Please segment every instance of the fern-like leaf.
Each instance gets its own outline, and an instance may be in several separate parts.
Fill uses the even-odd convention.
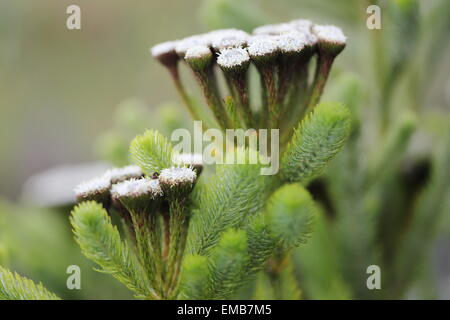
[[[244,230],[238,230],[230,229],[224,232],[218,244],[213,251],[210,260],[210,278],[208,290],[208,297],[211,299],[229,299],[243,283],[245,281],[246,269],[249,257],[248,252],[247,236]]]
[[[100,204],[91,201],[89,202],[84,202],[75,207],[70,218],[76,241],[80,246],[84,255],[98,264],[102,269],[99,271],[111,274],[128,288],[136,293],[139,298],[156,298],[155,294],[147,285],[148,281],[141,267],[137,262],[126,242],[121,241],[118,229],[112,225],[111,220],[106,211]]]
[[[316,210],[314,202],[308,191],[297,184],[289,184],[282,187],[275,192],[270,199],[267,209],[268,219],[268,223],[275,237],[279,239],[284,249],[289,249],[297,246],[306,243],[312,230],[312,223]]]
[[[144,134],[136,137],[131,143],[130,148],[130,152],[134,161],[139,165],[146,174],[150,176],[155,172],[159,172],[163,169],[173,166],[172,155],[172,146],[169,140],[156,130],[147,130]]]
[[[12,272],[4,267],[0,266],[0,300],[59,300],[60,298],[54,294],[50,292],[40,283],[36,284],[31,280]]]
[[[338,104],[328,103],[323,103],[315,107],[314,111],[304,119],[295,132],[282,158],[281,173],[283,181],[304,182],[321,173],[327,164],[341,149],[349,134],[350,128],[350,115],[348,109]]]
[[[270,176],[264,176],[260,175],[260,165],[217,165],[216,170],[216,174],[205,183],[203,190],[196,205],[198,209],[195,213],[191,222],[188,243],[190,252],[201,255],[208,255],[209,251],[217,242],[224,230],[233,227],[239,227],[245,221],[247,217],[256,213],[264,204],[274,184],[270,180]]]

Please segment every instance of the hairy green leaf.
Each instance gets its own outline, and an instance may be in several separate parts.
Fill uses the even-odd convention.
[[[207,181],[203,187],[202,191],[196,204],[197,208],[190,224],[190,231],[188,239],[189,248],[190,252],[202,255],[208,255],[210,250],[217,242],[220,236],[221,232],[231,227],[238,227],[245,221],[247,217],[256,213],[264,204],[274,185],[272,184],[269,176],[264,176],[260,175],[260,165],[218,165],[216,168],[216,174]]]
[[[225,299],[230,298],[233,293],[241,286],[245,279],[245,273],[249,258],[247,248],[248,248],[246,232],[242,230],[230,229],[224,232],[218,244],[213,251],[210,260],[210,278],[208,292],[208,297],[211,299]]]
[[[308,191],[297,184],[289,184],[282,187],[273,194],[269,201],[267,209],[268,219],[268,223],[275,237],[281,240],[283,248],[288,249],[297,246],[306,242],[312,230],[312,224],[314,215],[316,210],[314,202]]]
[[[10,271],[4,267],[0,266],[0,300],[59,300],[60,298],[55,295],[47,290],[41,283],[36,284],[33,281],[19,275]]]
[[[281,176],[284,181],[301,182],[305,182],[309,179],[320,174],[327,164],[341,149],[350,132],[350,115],[348,109],[338,104],[330,103],[322,103],[315,107],[314,111],[304,119],[295,132],[282,158],[281,171]]]
[[[136,293],[138,297],[148,297],[155,298],[152,291],[147,285],[148,281],[141,267],[137,262],[126,242],[121,240],[118,229],[112,225],[111,220],[106,211],[101,205],[95,202],[84,202],[75,207],[70,218],[76,241],[80,246],[84,255],[101,266],[101,272],[109,273],[122,283],[128,288]]]
[[[172,146],[169,140],[168,140],[161,134],[157,131],[153,130],[148,130],[142,135],[138,136],[131,142],[130,151],[133,159],[142,169],[149,176],[156,172],[160,172],[162,169],[170,167],[173,165],[172,156]]]

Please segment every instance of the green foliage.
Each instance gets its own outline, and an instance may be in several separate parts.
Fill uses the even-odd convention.
[[[159,172],[163,169],[173,166],[172,157],[172,144],[164,136],[157,131],[153,130],[147,130],[144,134],[136,137],[132,142],[130,148],[130,152],[135,162],[141,167],[144,172],[150,176],[155,172]]]
[[[100,271],[111,274],[128,288],[136,293],[138,297],[147,297],[153,294],[148,287],[147,281],[140,267],[135,260],[127,243],[122,241],[117,227],[113,226],[107,212],[100,204],[93,202],[84,202],[75,207],[70,218],[76,240],[80,246],[84,255],[95,262],[101,267]]]
[[[0,300],[59,300],[59,298],[54,294],[50,292],[40,283],[36,284],[33,281],[21,276],[16,273],[13,273],[4,267],[0,266]]]
[[[230,298],[241,285],[245,279],[245,273],[249,257],[247,249],[247,236],[245,232],[246,231],[230,229],[223,233],[219,242],[212,252],[210,259],[210,281],[208,291],[208,299],[225,299]]]
[[[247,232],[249,257],[247,272],[250,274],[256,273],[262,269],[267,261],[273,254],[278,247],[280,242],[280,240],[275,237],[271,229],[271,226],[267,223],[266,212],[262,212],[257,215],[250,218],[245,228],[246,232]]]
[[[337,153],[342,147],[349,133],[350,127],[350,116],[348,110],[339,104],[324,103],[317,105],[312,114],[308,115],[297,128],[282,158],[281,167],[281,175],[283,180],[295,182],[305,182],[321,173],[327,164]]]
[[[372,184],[376,180],[386,179],[393,171],[397,169],[401,161],[405,151],[408,146],[411,137],[417,124],[417,119],[413,112],[409,110],[404,110],[399,116],[397,123],[395,123],[385,137],[381,147],[377,150],[373,150],[374,154],[372,162],[368,174],[368,185]]]
[[[297,184],[290,184],[282,187],[275,192],[270,199],[267,209],[268,219],[268,223],[275,237],[279,239],[281,244],[286,250],[297,246],[306,243],[308,237],[312,230],[312,223],[315,210],[314,203],[308,191]]]
[[[188,247],[190,252],[202,255],[208,255],[210,250],[217,242],[222,232],[231,227],[238,227],[245,221],[246,217],[253,215],[262,207],[273,185],[270,184],[270,177],[259,175],[260,165],[244,165],[216,165],[216,174],[205,183],[203,190],[196,205],[197,209],[191,222],[190,231],[188,238]]]
[[[181,288],[180,299],[207,299],[207,293],[206,291],[208,284],[210,274],[209,273],[209,265],[208,258],[203,256],[195,255],[189,255],[185,257],[183,264],[183,272],[181,278]]]
[[[297,276],[301,278],[301,283],[307,299],[351,299],[350,291],[343,279],[341,273],[338,253],[336,252],[332,234],[333,230],[330,222],[324,214],[323,210],[319,210],[314,226],[314,230],[308,243],[294,251],[293,260]]]
[[[253,298],[257,300],[298,300],[302,298],[302,294],[295,276],[293,266],[289,261],[283,261],[284,267],[275,273],[266,272],[258,274],[254,296]]]
[[[395,283],[394,288],[400,292],[405,290],[404,286],[412,281],[416,274],[426,266],[424,262],[430,247],[434,235],[445,214],[449,214],[448,206],[446,206],[446,200],[449,194],[448,182],[450,179],[450,136],[447,136],[439,145],[433,156],[431,177],[430,182],[414,204],[414,212],[409,227],[409,232],[404,234],[400,241],[399,255],[392,276],[389,280]]]

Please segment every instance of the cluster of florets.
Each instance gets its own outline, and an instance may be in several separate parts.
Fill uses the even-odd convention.
[[[320,97],[334,59],[346,46],[346,38],[341,30],[336,26],[316,25],[308,20],[296,20],[286,23],[261,26],[253,30],[252,34],[236,29],[215,30],[204,34],[192,36],[180,40],[165,42],[151,48],[151,54],[170,70],[177,88],[193,117],[202,121],[204,113],[193,106],[181,82],[177,67],[180,60],[185,62],[193,72],[205,97],[207,103],[215,117],[216,124],[222,128],[250,127],[257,128],[282,128],[288,126],[290,122],[286,118],[300,117],[317,104]],[[262,99],[259,107],[250,103],[250,94],[248,88],[248,70],[251,64],[255,66],[261,78]],[[227,95],[222,95],[215,72],[218,68],[224,73],[228,89]],[[308,75],[310,61],[316,56],[317,60],[314,78],[311,82]],[[231,104],[229,99],[224,99],[225,96],[231,97]],[[232,116],[235,112],[239,117]]]
[[[188,159],[184,156],[184,161],[179,162],[180,166],[176,166],[162,170],[160,174],[154,173],[151,177],[145,176],[139,166],[130,166],[119,168],[110,169],[101,176],[82,183],[77,186],[74,191],[78,202],[87,201],[96,201],[103,204],[106,209],[116,210],[120,215],[128,220],[131,211],[152,214],[152,212],[158,211],[158,207],[163,201],[173,199],[174,195],[180,197],[186,197],[192,189],[196,181],[198,171],[188,164],[195,158]]]

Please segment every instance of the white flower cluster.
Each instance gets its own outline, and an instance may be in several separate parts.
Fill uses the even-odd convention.
[[[117,184],[113,185],[111,189],[111,194],[114,199],[119,199],[123,197],[135,198],[143,196],[149,196],[153,199],[163,195],[158,179],[140,178],[142,179],[133,179],[127,180]]]
[[[196,172],[192,169],[187,167],[173,167],[167,168],[162,170],[159,176],[160,183],[168,186],[173,187],[181,185],[193,185],[196,180],[197,176]]]
[[[316,25],[309,20],[301,19],[285,23],[265,25],[254,29],[252,35],[237,29],[227,29],[215,30],[204,34],[191,36],[180,40],[170,41],[159,44],[151,48],[152,55],[157,58],[162,55],[174,52],[182,59],[201,58],[214,52],[218,54],[217,62],[223,68],[231,68],[241,66],[249,61],[250,57],[255,58],[262,57],[279,52],[283,53],[300,52],[306,47],[312,47],[318,42],[324,42],[332,44],[345,45],[346,38],[341,29],[335,26],[321,25]]]
[[[93,195],[105,192],[107,192],[111,186],[111,180],[104,176],[101,176],[81,183],[77,186],[75,187],[74,191],[77,198],[85,198],[90,196]]]

